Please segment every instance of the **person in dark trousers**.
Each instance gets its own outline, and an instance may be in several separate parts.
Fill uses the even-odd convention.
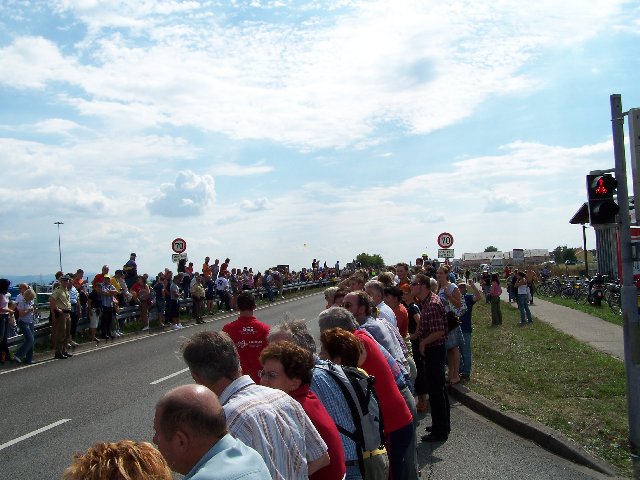
[[[416,274],[411,282],[412,294],[417,298],[421,310],[419,330],[420,350],[425,359],[425,367],[426,387],[429,399],[432,422],[427,434],[421,437],[424,442],[443,442],[447,440],[450,432],[450,408],[445,379],[445,372],[446,356],[445,343],[447,335],[447,324],[444,307],[438,296],[433,294],[430,289],[430,280],[426,275]]]

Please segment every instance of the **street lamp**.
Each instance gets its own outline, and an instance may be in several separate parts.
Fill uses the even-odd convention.
[[[62,272],[61,250],[60,230],[60,225],[62,225],[65,223],[58,221],[53,223],[57,225],[58,233],[59,252],[60,272]]]

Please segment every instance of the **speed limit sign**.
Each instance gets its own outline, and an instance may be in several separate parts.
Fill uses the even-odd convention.
[[[187,246],[186,241],[181,238],[177,238],[173,240],[171,245],[174,252],[179,254],[184,252],[186,250]]]
[[[442,248],[445,249],[452,247],[454,240],[452,234],[451,234],[447,232],[443,232],[438,235],[437,240],[438,245]]]

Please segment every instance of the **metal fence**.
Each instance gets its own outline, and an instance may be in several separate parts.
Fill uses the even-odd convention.
[[[283,293],[299,292],[311,288],[333,285],[333,280],[323,280],[303,282],[295,282],[283,285]],[[43,318],[34,325],[34,335],[37,342],[49,337],[51,333],[51,326],[48,318]],[[116,321],[122,320],[129,321],[140,316],[140,306],[128,306],[120,308],[115,318]],[[16,346],[22,342],[23,336],[20,334],[8,338],[8,343],[10,347]],[[84,315],[79,318],[77,329],[88,328],[89,322],[88,316]],[[263,287],[249,291],[259,298],[264,298],[267,294],[267,290]],[[180,299],[180,307],[190,309],[192,305],[192,298]],[[48,303],[38,303],[38,309],[46,311],[50,308]],[[152,307],[149,312],[150,314],[150,321],[154,320],[152,313],[157,310]],[[274,287],[274,292],[277,294],[278,289]],[[214,297],[214,301],[218,301],[217,297]]]

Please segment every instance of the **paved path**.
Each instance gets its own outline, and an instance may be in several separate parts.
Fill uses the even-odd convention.
[[[529,305],[532,315],[579,340],[592,346],[621,360],[624,359],[623,331],[621,326],[610,323],[589,314],[534,297],[534,305]],[[501,299],[508,303],[508,295],[504,287]],[[517,309],[515,301],[512,306]]]

